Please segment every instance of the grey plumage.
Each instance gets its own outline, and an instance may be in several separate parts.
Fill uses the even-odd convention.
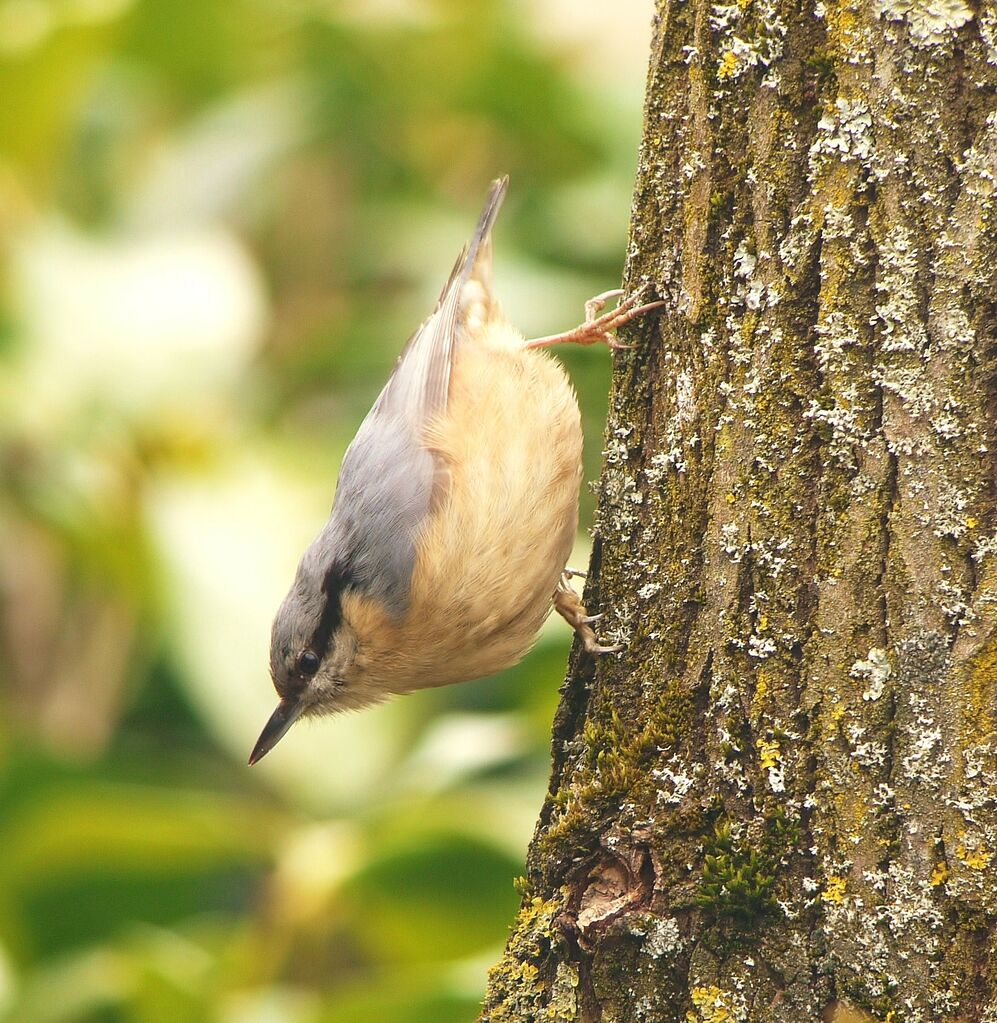
[[[460,310],[462,291],[486,247],[509,180],[503,177],[492,184],[475,232],[457,260],[435,308],[405,346],[390,377],[345,454],[330,520],[316,542],[325,552],[349,552],[349,562],[345,566],[353,586],[382,601],[395,615],[404,611],[415,557],[415,540],[431,503],[438,466],[425,445],[424,429],[446,406],[454,348],[462,341]]]

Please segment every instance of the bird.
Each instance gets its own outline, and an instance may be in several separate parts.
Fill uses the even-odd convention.
[[[576,536],[582,468],[582,427],[576,395],[560,363],[547,350],[559,343],[622,345],[612,331],[665,303],[641,303],[642,292],[608,291],[587,302],[585,323],[564,333],[528,340],[508,322],[492,293],[492,229],[508,187],[508,176],[493,181],[473,236],[460,254],[432,313],[408,340],[388,379],[344,455],[329,519],[304,553],[272,625],[270,671],[279,702],[260,735],[248,762],[254,764],[270,751],[298,719],[371,706],[394,695],[481,678],[517,663],[529,650],[552,606],[574,627],[587,651],[600,655],[620,648],[599,644],[592,626],[601,616],[589,615],[572,586],[567,561]],[[611,298],[621,300],[609,313],[601,313]]]

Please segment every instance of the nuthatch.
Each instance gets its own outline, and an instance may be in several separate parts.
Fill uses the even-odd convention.
[[[609,331],[664,303],[638,304],[639,294],[622,301],[612,313],[598,315],[614,291],[588,302],[586,322],[572,331],[528,341],[507,322],[491,292],[491,232],[508,184],[505,177],[493,183],[475,233],[459,257],[432,314],[408,341],[389,379],[344,455],[330,519],[302,556],[293,584],[273,622],[270,663],[280,703],[264,728],[249,760],[254,764],[274,746],[298,718],[372,705],[392,695],[479,678],[513,665],[528,651],[553,604],[577,631],[589,651],[601,653],[619,648],[600,646],[565,568],[576,534],[581,473],[582,434],[576,397],[560,364],[541,349],[562,342],[620,346]]]

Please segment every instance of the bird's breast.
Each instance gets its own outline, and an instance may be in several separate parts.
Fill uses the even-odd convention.
[[[581,474],[582,434],[577,400],[560,364],[545,352],[525,349],[522,335],[505,324],[491,324],[456,349],[446,410],[426,430],[425,442],[440,465],[438,492],[417,539],[417,553],[408,608],[400,620],[389,623],[375,606],[355,596],[344,610],[358,635],[358,666],[370,684],[383,687],[385,694],[467,680],[489,674],[515,663],[530,647],[551,605],[551,596],[570,553],[576,535]]]

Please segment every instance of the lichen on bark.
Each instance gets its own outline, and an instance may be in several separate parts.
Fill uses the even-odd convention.
[[[525,900],[503,961],[493,970],[482,1021],[598,1020],[610,1023],[753,1021],[997,1021],[997,140],[997,7],[954,0],[672,1],[657,5],[627,269],[627,287],[649,285],[669,304],[657,321],[629,329],[634,351],[617,355],[587,602],[607,611],[608,634],[627,649],[597,663],[575,650],[554,727],[552,780],[529,855]]]

